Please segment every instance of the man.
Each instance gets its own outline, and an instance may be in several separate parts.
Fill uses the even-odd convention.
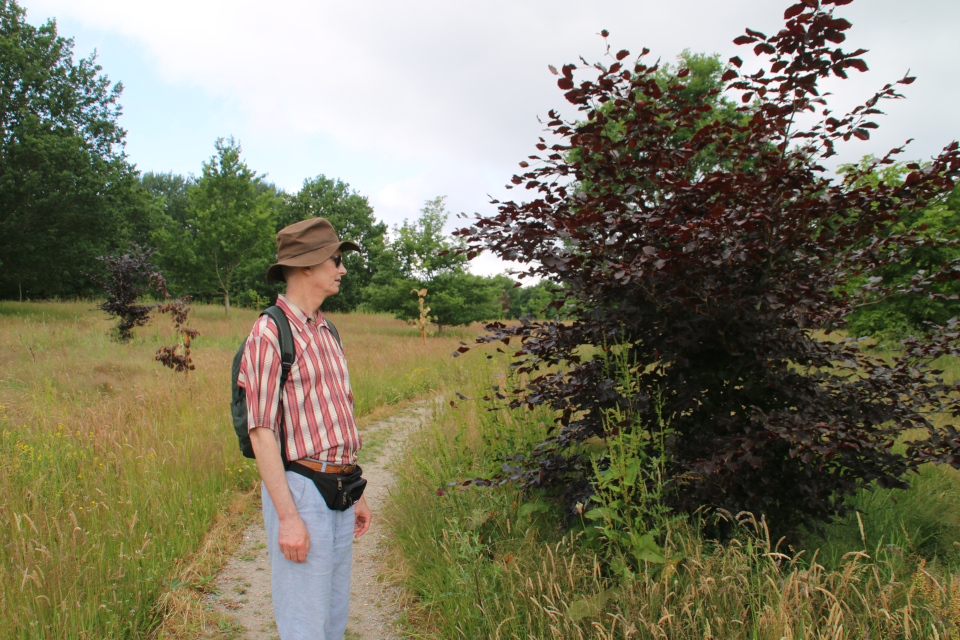
[[[237,384],[245,388],[251,441],[263,485],[263,516],[267,532],[272,574],[272,601],[281,640],[342,640],[347,625],[353,538],[363,535],[370,526],[371,514],[364,497],[345,511],[330,510],[311,479],[284,468],[281,451],[301,469],[330,473],[350,473],[361,445],[353,414],[354,402],[344,354],[319,308],[327,297],[337,294],[346,270],[341,262],[343,250],[360,250],[353,242],[340,242],[331,224],[323,218],[313,218],[288,226],[277,233],[277,262],[267,270],[267,280],[287,281],[286,295],[278,296],[277,304],[288,318],[295,345],[295,359],[282,393],[283,417],[281,428],[278,392],[281,364],[277,326],[268,316],[261,316],[246,341]]]

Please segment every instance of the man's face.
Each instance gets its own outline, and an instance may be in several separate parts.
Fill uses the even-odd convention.
[[[309,268],[308,280],[311,293],[324,299],[338,293],[342,277],[346,272],[346,268],[341,262],[342,255],[339,251],[324,262]]]

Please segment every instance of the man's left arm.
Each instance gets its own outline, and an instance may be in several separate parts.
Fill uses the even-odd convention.
[[[357,539],[369,530],[372,516],[370,509],[367,505],[365,496],[362,496],[354,505],[355,511],[355,521],[354,535]]]

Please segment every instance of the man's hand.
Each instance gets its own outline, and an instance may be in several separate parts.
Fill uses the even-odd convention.
[[[371,512],[366,502],[365,496],[361,496],[360,500],[356,502],[354,506],[355,510],[355,525],[354,532],[355,538],[358,538],[368,531],[370,527],[372,516]]]
[[[294,518],[280,521],[278,541],[281,550],[285,558],[297,562],[305,562],[310,545],[309,534],[307,528],[298,514]]]

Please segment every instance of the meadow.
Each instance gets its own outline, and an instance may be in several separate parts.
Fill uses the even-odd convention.
[[[226,317],[221,306],[196,306],[187,323],[201,332],[192,354],[196,369],[186,377],[152,361],[157,348],[177,343],[169,320],[163,316],[137,331],[131,344],[119,344],[111,338],[111,323],[89,300],[70,303],[0,303],[0,445],[5,453],[0,469],[0,637],[24,639],[139,638],[155,633],[182,586],[201,587],[216,569],[216,562],[192,571],[200,544],[219,543],[205,534],[225,510],[242,510],[256,483],[256,467],[239,454],[228,411],[230,361],[257,316],[253,311],[235,309]],[[365,421],[408,400],[436,392],[461,364],[448,355],[480,330],[476,327],[431,336],[423,347],[417,330],[389,317],[372,315],[331,316],[341,333],[350,363],[361,431]]]
[[[344,338],[361,425],[418,397],[444,395],[429,424],[411,440],[385,520],[392,534],[394,578],[404,586],[407,630],[412,638],[523,638],[928,638],[960,640],[960,477],[950,469],[925,468],[908,491],[866,491],[854,500],[859,511],[794,549],[768,537],[763,522],[740,518],[740,534],[722,542],[703,538],[689,522],[649,505],[614,518],[597,511],[578,514],[571,528],[543,496],[521,494],[515,487],[463,487],[463,479],[490,475],[502,466],[504,454],[527,450],[539,441],[553,417],[547,412],[491,412],[490,388],[509,378],[504,361],[474,350],[455,360],[449,354],[481,331],[477,326],[430,336],[422,347],[417,329],[381,315],[331,316]],[[239,455],[227,412],[230,359],[257,315],[250,310],[197,306],[188,323],[202,333],[192,350],[196,369],[187,378],[151,361],[157,347],[175,342],[167,318],[156,319],[125,346],[110,339],[111,323],[88,302],[0,304],[0,444],[6,453],[0,468],[0,638],[34,639],[191,637],[188,595],[202,591],[217,567],[237,521],[233,516],[254,517],[256,470]],[[601,450],[628,458],[629,442],[611,442]]]
[[[927,466],[910,479],[911,489],[863,491],[852,500],[856,511],[795,547],[771,538],[765,522],[738,514],[726,515],[737,523],[734,537],[721,541],[704,538],[699,525],[659,509],[655,494],[638,478],[628,436],[590,445],[595,455],[609,455],[618,482],[598,485],[600,508],[564,518],[537,492],[523,494],[512,486],[464,486],[464,478],[489,478],[503,466],[503,455],[527,450],[540,441],[553,417],[542,411],[491,411],[490,388],[509,377],[500,361],[470,368],[455,384],[469,400],[445,405],[411,443],[387,518],[392,528],[398,579],[406,585],[409,596],[407,618],[418,639],[671,639],[913,639],[960,640],[960,474],[949,468]],[[960,374],[957,362],[941,363],[953,378]],[[625,491],[632,491],[632,507],[622,508]],[[656,474],[656,460],[639,473]]]

